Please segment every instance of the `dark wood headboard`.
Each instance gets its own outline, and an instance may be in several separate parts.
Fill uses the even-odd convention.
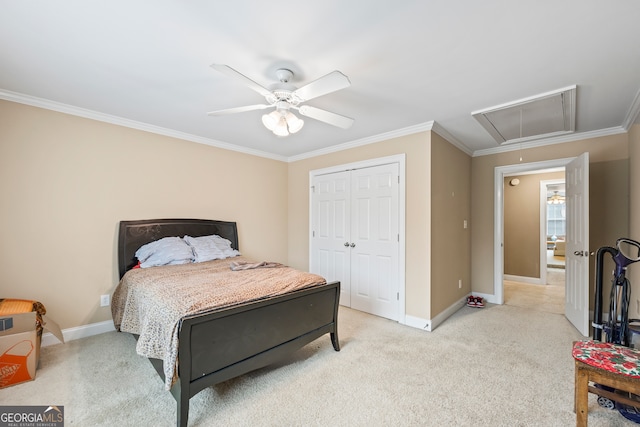
[[[186,235],[194,237],[216,234],[231,241],[232,248],[239,250],[236,222],[196,219],[154,219],[148,220],[121,221],[119,225],[118,250],[118,259],[119,277],[122,278],[127,271],[137,264],[135,253],[141,246],[164,237],[182,237]]]

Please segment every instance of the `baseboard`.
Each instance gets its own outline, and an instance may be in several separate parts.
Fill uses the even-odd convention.
[[[542,279],[538,278],[522,276],[508,275],[506,274],[502,276],[504,280],[530,284],[543,285]]]
[[[473,292],[474,297],[475,296],[482,297],[485,303],[487,303],[498,304],[496,296],[493,294],[488,294]]]
[[[115,331],[115,328],[112,320],[105,321],[62,330],[65,342],[88,337],[108,332]],[[61,342],[52,334],[47,332],[42,335],[41,346],[44,347],[57,344]]]
[[[465,305],[467,300],[467,296],[464,297],[450,306],[442,312],[430,320],[412,316],[405,316],[405,324],[409,326],[424,330],[431,332],[440,325],[448,318]]]
[[[408,315],[406,315],[404,324],[415,328],[430,331],[430,326],[431,322],[430,321],[426,319]]]

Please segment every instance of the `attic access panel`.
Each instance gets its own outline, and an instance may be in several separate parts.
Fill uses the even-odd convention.
[[[486,109],[473,112],[472,115],[492,136],[500,144],[505,144],[519,142],[575,132],[575,113],[576,85],[566,88]]]

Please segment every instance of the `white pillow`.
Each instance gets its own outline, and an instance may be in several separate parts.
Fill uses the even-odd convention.
[[[185,235],[183,240],[192,247],[195,258],[195,262],[203,262],[218,259],[223,259],[240,255],[238,251],[231,248],[231,242],[217,235],[213,235],[196,237]]]
[[[166,237],[144,245],[137,250],[135,254],[136,258],[140,261],[140,267],[144,268],[156,266],[167,265],[184,264],[193,262],[194,256],[192,249],[185,241],[178,237]]]
[[[231,248],[231,241],[228,240],[217,235],[213,236],[216,246],[222,251],[226,258],[232,257],[240,255],[240,252],[236,250]]]

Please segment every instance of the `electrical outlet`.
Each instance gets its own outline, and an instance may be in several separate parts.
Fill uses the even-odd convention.
[[[103,295],[101,295],[100,300],[100,305],[103,307],[109,306],[110,302],[110,296],[107,294]]]

